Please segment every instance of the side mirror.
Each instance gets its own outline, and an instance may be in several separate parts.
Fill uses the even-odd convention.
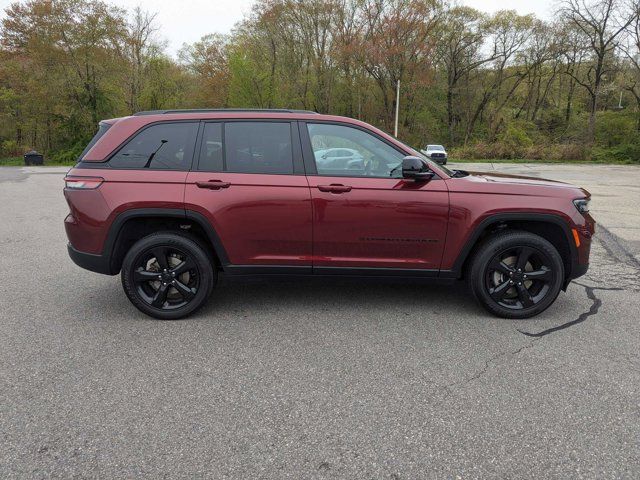
[[[402,176],[406,179],[413,179],[416,181],[428,181],[434,176],[433,172],[429,171],[427,166],[419,157],[411,156],[405,156],[402,161]]]

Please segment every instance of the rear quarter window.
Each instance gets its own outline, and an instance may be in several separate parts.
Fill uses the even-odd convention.
[[[193,150],[198,126],[198,122],[181,122],[179,123],[161,123],[146,127],[121,147],[109,160],[109,164],[112,168],[135,169],[171,170],[189,171],[193,156]]]
[[[98,129],[98,130],[94,136],[87,145],[79,156],[78,161],[82,161],[88,152],[109,129],[111,125],[107,123],[100,123]]]

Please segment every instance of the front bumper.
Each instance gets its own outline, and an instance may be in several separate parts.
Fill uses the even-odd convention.
[[[443,157],[433,157],[429,156],[429,159],[439,164],[443,164],[443,165],[447,163],[447,156]]]
[[[102,255],[91,254],[76,250],[69,242],[68,247],[68,254],[74,263],[84,269],[103,274],[109,275],[113,275],[110,266],[110,260]]]

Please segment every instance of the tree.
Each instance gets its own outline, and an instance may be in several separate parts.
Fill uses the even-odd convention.
[[[565,0],[559,13],[582,34],[582,40],[578,36],[579,41],[585,40],[593,57],[584,75],[579,75],[575,72],[567,72],[573,79],[587,91],[590,99],[590,106],[587,139],[591,144],[595,140],[595,134],[596,112],[604,78],[609,71],[607,60],[616,50],[618,37],[638,18],[638,8],[629,8],[618,0],[593,0],[587,4],[587,0]]]
[[[476,124],[492,101],[493,107],[488,119],[489,141],[495,140],[496,134],[502,120],[500,115],[522,81],[528,74],[530,67],[517,62],[519,55],[533,33],[534,19],[531,15],[520,16],[514,11],[499,11],[490,18],[486,25],[490,38],[492,54],[491,70],[481,77],[479,98],[474,109],[470,110],[470,116],[468,120],[464,144],[468,142],[474,132]]]
[[[382,97],[384,125],[389,129],[393,125],[395,108],[396,88],[398,80],[405,85],[405,97],[409,102],[416,88],[424,88],[428,81],[427,73],[434,62],[435,28],[441,13],[436,2],[431,0],[365,0],[362,9],[364,31],[359,50],[359,59],[367,72],[374,80]]]
[[[140,110],[140,98],[145,82],[149,78],[144,75],[150,62],[158,56],[163,47],[153,38],[159,29],[156,23],[157,14],[143,11],[139,6],[134,9],[132,20],[127,23],[128,34],[124,37],[123,54],[129,66],[125,80],[128,89],[126,101],[130,113],[134,113]]]
[[[228,40],[226,36],[215,34],[205,35],[200,41],[190,45],[185,45],[179,53],[180,60],[197,79],[200,85],[200,91],[198,95],[201,106],[214,107],[226,107],[228,103],[228,87],[229,65],[227,46]]]
[[[442,32],[438,39],[438,57],[446,69],[447,87],[446,93],[447,123],[450,144],[456,144],[455,130],[456,125],[460,120],[460,115],[457,111],[457,98],[459,94],[458,89],[460,81],[467,77],[470,73],[496,58],[497,52],[491,52],[483,55],[482,50],[486,37],[484,32],[487,18],[484,14],[470,7],[457,6],[449,10],[441,26]]]
[[[636,102],[637,114],[638,118],[636,128],[637,132],[640,132],[640,16],[638,10],[636,10],[636,14],[633,20],[626,28],[627,42],[621,45],[621,49],[626,57],[627,63],[631,66],[630,70],[626,76],[625,88],[632,94]],[[636,9],[640,8],[640,5],[636,4]]]

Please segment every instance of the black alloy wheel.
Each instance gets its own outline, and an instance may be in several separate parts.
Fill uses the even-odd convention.
[[[196,295],[199,285],[199,278],[200,274],[196,264],[188,254],[174,247],[158,246],[147,250],[137,257],[133,278],[138,293],[145,302],[154,307],[165,310],[173,309],[182,307],[191,301]]]
[[[537,249],[527,246],[520,246],[504,250],[493,257],[486,270],[485,281],[487,291],[493,300],[503,307],[519,310],[530,308],[542,301],[549,291],[554,279],[555,274],[550,265],[552,264],[548,256]]]
[[[475,297],[483,307],[492,313],[505,318],[527,318],[537,315],[550,306],[557,297],[564,281],[564,265],[558,250],[544,238],[528,232],[516,231],[506,231],[489,238],[477,251],[472,261],[469,279],[471,289]]]
[[[205,303],[213,287],[215,276],[212,262],[201,245],[192,238],[177,233],[161,233],[148,236],[137,242],[126,255],[122,270],[122,281],[125,292],[134,305],[145,313],[159,319],[175,319],[187,316]]]

